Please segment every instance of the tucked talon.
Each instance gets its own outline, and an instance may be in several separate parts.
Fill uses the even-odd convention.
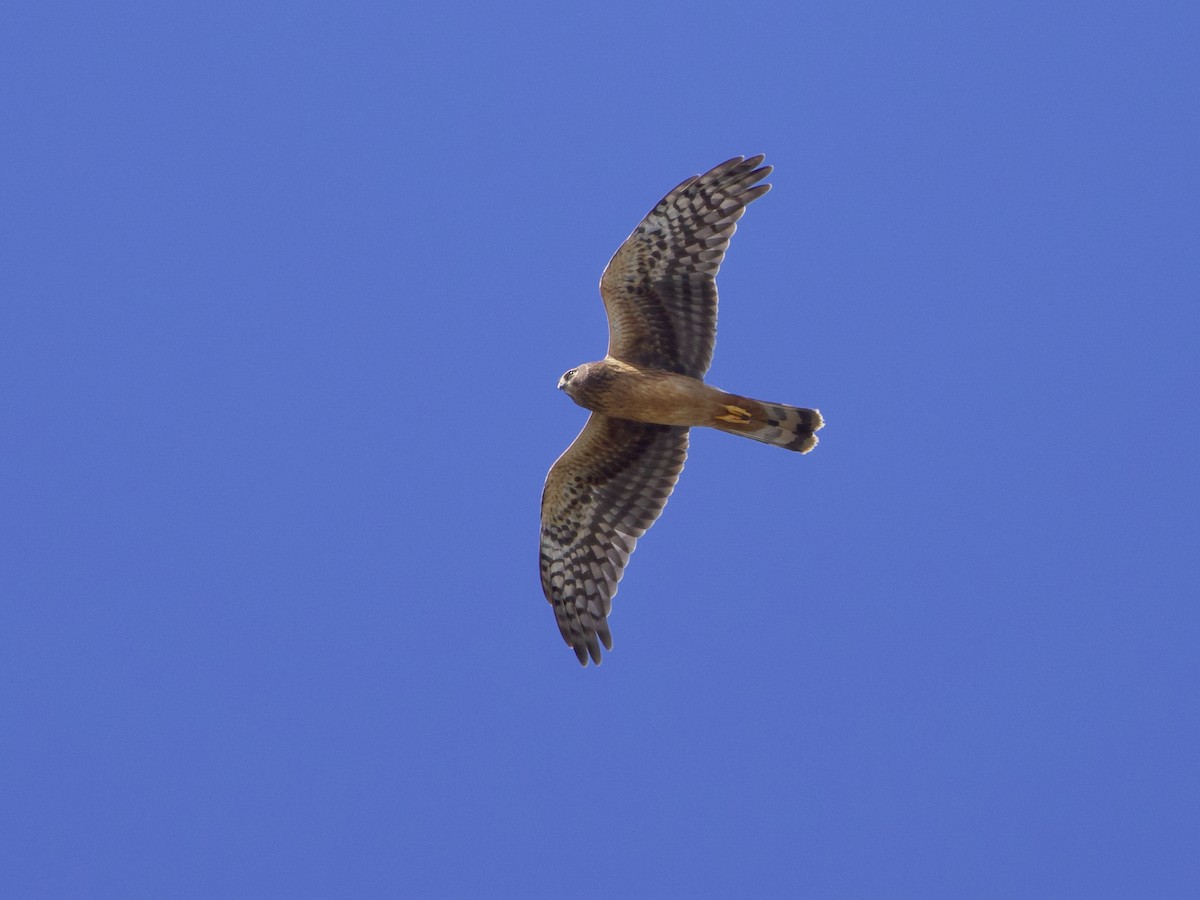
[[[729,422],[735,424],[745,424],[749,422],[751,418],[751,413],[743,408],[733,405],[725,405],[728,414],[716,417],[717,420]]]

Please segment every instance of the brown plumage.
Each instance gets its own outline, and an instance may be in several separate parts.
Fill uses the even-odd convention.
[[[747,205],[770,189],[759,181],[772,171],[759,157],[734,158],[703,175],[691,177],[664,196],[617,251],[602,275],[601,292],[609,319],[609,347],[605,358],[567,371],[558,384],[577,404],[593,411],[581,433],[549,471],[542,499],[541,580],[564,638],[583,665],[601,660],[600,644],[611,651],[612,643],[607,621],[613,595],[638,538],[655,522],[673,489],[686,458],[689,427],[706,426],[807,454],[817,443],[816,431],[825,424],[817,410],[759,401],[722,391],[702,382],[711,362],[716,333],[717,296],[715,279],[731,236]]]

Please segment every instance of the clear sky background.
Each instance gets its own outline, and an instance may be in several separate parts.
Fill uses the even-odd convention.
[[[1197,524],[1200,362],[1200,8],[1193,3],[517,3],[14,3],[4,15],[0,270],[0,893],[8,897],[427,896],[1195,897],[1200,881],[1200,555]],[[822,409],[829,425],[806,458],[712,432],[694,433],[690,462],[661,520],[639,545],[613,607],[614,652],[585,671],[561,640],[537,578],[538,509],[544,474],[587,417],[554,387],[564,369],[604,354],[607,330],[596,286],[603,264],[640,218],[675,183],[735,155],[764,152],[775,188],[744,217],[721,274],[721,328],[710,381],[732,391]]]

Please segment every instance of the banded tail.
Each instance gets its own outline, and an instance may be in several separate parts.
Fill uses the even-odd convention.
[[[712,427],[724,432],[742,436],[805,454],[818,444],[816,433],[825,424],[819,410],[764,402],[730,394],[723,394],[710,423]]]

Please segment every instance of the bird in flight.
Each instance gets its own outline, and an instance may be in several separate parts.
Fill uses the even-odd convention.
[[[816,446],[823,420],[818,410],[754,400],[704,384],[716,338],[717,294],[715,279],[736,225],[749,203],[766,193],[771,185],[758,183],[771,172],[761,156],[737,157],[678,185],[656,204],[617,251],[602,274],[600,289],[610,327],[606,358],[567,370],[557,386],[591,413],[582,431],[548,471],[541,509],[540,569],[542,585],[562,635],[582,665],[601,662],[600,645],[613,649],[607,617],[625,567],[637,541],[658,518],[684,466],[691,427],[706,426],[805,454]]]

